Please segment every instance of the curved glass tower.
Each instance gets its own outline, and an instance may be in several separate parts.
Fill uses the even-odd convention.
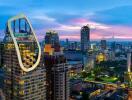
[[[39,43],[37,39],[34,31],[29,21],[26,16],[22,15],[18,15],[20,16],[16,16],[8,20],[6,32],[6,35],[8,35],[11,37],[7,37],[12,39],[6,39],[6,41],[11,42],[15,43],[14,44],[18,59],[20,66],[23,71],[28,72],[34,70],[38,65],[40,61],[41,53],[41,49]]]

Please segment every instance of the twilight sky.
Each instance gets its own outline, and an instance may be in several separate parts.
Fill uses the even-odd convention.
[[[132,40],[132,0],[0,0],[0,37],[3,37],[5,26],[8,19],[12,16],[17,15],[21,13],[23,13],[30,19],[39,39],[43,39],[46,31],[50,29],[55,30],[59,33],[60,37],[60,39],[64,39],[68,38],[71,40],[80,40],[80,28],[84,25],[85,25],[89,24],[91,28],[91,39],[94,40],[103,39],[101,38],[108,39],[112,39],[113,35],[117,40]]]

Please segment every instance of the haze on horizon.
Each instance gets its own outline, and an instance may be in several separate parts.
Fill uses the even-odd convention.
[[[102,38],[111,40],[114,34],[115,39],[120,40],[132,40],[132,15],[131,11],[132,7],[132,1],[130,0],[109,0],[111,1],[105,0],[98,0],[100,1],[94,0],[1,0],[0,3],[0,11],[1,9],[0,18],[0,37],[3,37],[5,26],[8,19],[12,16],[19,15],[17,14],[23,13],[30,19],[39,39],[43,39],[46,31],[51,29],[55,30],[59,33],[60,37],[62,40],[67,38],[71,40],[80,40],[80,30],[83,25],[90,25],[91,29],[91,39],[93,40],[97,40],[102,39]]]

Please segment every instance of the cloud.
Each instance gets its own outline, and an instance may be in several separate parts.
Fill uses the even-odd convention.
[[[67,25],[60,24],[60,26],[55,28],[53,28],[53,30],[64,31],[76,31],[80,30],[80,27],[79,26]]]
[[[39,16],[38,14],[32,17],[34,20],[38,20],[51,22],[55,22],[56,20],[56,19],[48,16],[44,14],[40,14]]]
[[[132,5],[129,5],[125,6],[120,6],[109,9],[104,10],[100,11],[96,11],[94,15],[91,17],[90,16],[90,20],[92,20],[96,22],[101,23],[112,25],[122,25],[120,24],[125,25],[129,25],[130,26],[131,25],[132,27],[132,22],[131,17],[132,19],[132,13],[130,13],[132,8]]]
[[[94,40],[105,39],[103,38],[107,39],[111,39],[113,38],[113,34],[114,34],[116,39],[131,39],[132,36],[131,31],[132,33],[132,28],[127,26],[115,25],[108,25],[100,23],[95,22],[84,18],[74,18],[76,19],[71,19],[66,23],[68,24],[63,24],[56,21],[58,20],[54,21],[58,24],[57,25],[51,28],[51,27],[49,28],[55,30],[59,33],[60,39],[64,39],[68,38],[72,40],[80,40],[80,30],[83,25],[87,25],[88,24],[90,26],[91,30],[90,34],[91,40]],[[43,32],[40,33],[44,33],[47,31],[45,30],[43,30]],[[44,38],[44,35],[43,36]]]
[[[81,27],[85,25],[89,25],[91,29],[99,29],[104,30],[110,28],[109,26],[101,24],[102,23],[91,22],[93,21],[89,21],[86,19],[82,18],[79,18],[75,19],[71,19],[68,24],[63,24],[59,23],[59,26],[58,26],[52,29],[58,31],[71,32],[75,33],[76,32],[80,32]]]
[[[50,29],[56,30],[59,34],[61,39],[69,38],[75,40],[80,40],[80,31],[81,27],[88,24],[90,26],[91,30],[91,39],[111,38],[113,33],[115,34],[115,38],[127,39],[131,39],[132,35],[131,33],[132,31],[132,22],[131,17],[132,19],[132,13],[130,13],[132,8],[132,1],[130,0],[126,2],[127,1],[119,0],[113,0],[109,1],[103,0],[98,1],[94,0],[83,0],[85,1],[79,0],[74,0],[74,2],[72,2],[69,0],[64,1],[60,0],[56,0],[52,2],[49,0],[38,0],[33,2],[33,0],[22,1],[20,0],[12,0],[14,1],[8,0],[2,0],[0,3],[0,7],[1,11],[0,16],[1,17],[0,21],[1,25],[0,26],[0,30],[4,30],[5,29],[5,25],[9,17],[22,13],[26,14],[29,18],[33,26],[37,33],[38,38],[39,38],[43,39],[45,32]]]
[[[80,18],[76,19],[72,19],[71,22],[78,25],[82,27],[82,26],[87,25],[89,25],[90,28],[95,29],[106,29],[111,28],[109,26],[104,24],[91,21],[84,18]]]

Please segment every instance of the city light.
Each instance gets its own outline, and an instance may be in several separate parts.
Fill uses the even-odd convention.
[[[94,0],[63,0],[52,0],[54,1],[46,0],[37,1],[33,0],[2,0],[0,3],[1,12],[0,15],[0,100],[132,100],[132,26],[132,14],[130,13],[132,8],[132,1],[113,0],[107,1],[102,0],[98,1]]]

